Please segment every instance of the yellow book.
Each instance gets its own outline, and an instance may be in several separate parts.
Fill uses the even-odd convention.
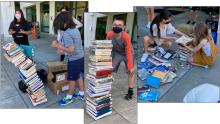
[[[158,71],[154,71],[152,75],[155,77],[160,78],[162,80],[166,77],[166,73],[164,72]]]

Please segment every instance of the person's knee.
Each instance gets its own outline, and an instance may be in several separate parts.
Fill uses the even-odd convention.
[[[149,43],[151,39],[149,36],[145,36],[143,40],[144,45],[145,44],[149,44]]]

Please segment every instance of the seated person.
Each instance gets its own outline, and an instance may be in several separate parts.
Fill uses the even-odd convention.
[[[144,53],[141,59],[141,62],[145,62],[148,56],[148,53],[153,51],[156,50],[156,46],[160,46],[162,47],[159,47],[159,51],[163,51],[163,48],[160,48],[163,47],[168,47],[172,46],[172,40],[176,40],[177,39],[176,37],[168,36],[167,35],[167,34],[171,34],[175,33],[182,36],[183,35],[187,36],[186,35],[173,27],[174,26],[170,23],[171,21],[171,13],[168,11],[163,11],[155,17],[151,24],[150,29],[151,36],[145,36],[143,41],[144,47]]]
[[[193,48],[189,46],[183,45],[184,47],[185,48],[192,52],[192,55],[193,56],[189,57],[188,61],[193,65],[206,67],[207,66],[208,68],[208,65],[212,65],[215,61],[217,57],[218,51],[211,36],[207,26],[205,23],[197,23],[194,29],[194,36],[195,34],[192,44],[194,46]]]

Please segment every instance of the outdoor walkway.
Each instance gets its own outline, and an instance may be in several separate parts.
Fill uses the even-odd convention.
[[[84,104],[84,102],[80,100],[77,100],[73,103],[69,105],[65,106],[61,106],[57,104],[58,99],[59,100],[66,95],[67,92],[62,93],[58,95],[55,95],[49,88],[46,83],[46,95],[48,99],[48,103],[41,104],[35,107],[32,104],[28,96],[20,91],[18,87],[18,81],[20,80],[18,76],[17,71],[13,64],[9,63],[2,55],[1,58],[1,69],[0,96],[0,108],[83,108]],[[51,61],[59,61],[59,55],[57,55],[56,50],[50,47],[51,41],[56,38],[51,36],[45,35],[43,35],[41,39],[30,41],[31,45],[33,45],[35,49],[35,57],[33,58],[37,65],[37,68],[42,68],[46,70],[47,72],[47,67],[46,63]]]
[[[117,73],[114,73],[113,78],[114,76],[114,81],[112,85],[112,89],[111,94],[112,94],[113,112],[112,114],[101,119],[96,121],[85,112],[85,124],[118,124],[119,121],[120,123],[121,124],[136,124],[137,122],[137,93],[136,86],[135,84],[134,91],[134,97],[132,100],[128,101],[124,99],[125,94],[127,94],[128,87],[127,82],[128,84],[127,76],[124,63],[122,62],[120,67]],[[89,62],[88,57],[88,52],[84,52],[86,53],[85,66],[85,73],[89,72],[88,71],[87,64]],[[136,65],[138,64],[135,64],[135,73],[137,72],[136,69]],[[137,79],[135,75],[135,81]],[[136,63],[136,59],[135,62],[133,63]]]
[[[210,67],[207,69],[193,66],[190,70],[183,75],[182,75],[180,79],[171,85],[170,85],[168,89],[164,89],[167,90],[163,92],[163,96],[161,98],[159,102],[178,102],[176,103],[182,102],[183,98],[186,94],[188,92],[193,88],[201,84],[206,83],[214,84],[215,85],[220,86],[220,76],[219,78],[220,72],[219,73],[220,67],[220,57],[218,57],[218,58],[214,65]],[[147,22],[146,16],[146,12],[144,7],[137,7],[138,15],[138,34],[139,38],[138,47],[139,45],[138,54],[138,60],[139,62],[143,52],[143,47],[142,40],[144,36],[149,34],[149,29],[145,28],[145,26]],[[175,27],[176,26],[182,23],[186,23],[187,21],[187,15],[188,11],[186,9],[185,12],[172,16],[172,23]],[[205,19],[209,16],[204,13],[200,13],[199,21],[205,21]],[[219,49],[219,55],[220,53],[220,43],[218,43],[217,46]],[[220,42],[219,38],[217,42]]]

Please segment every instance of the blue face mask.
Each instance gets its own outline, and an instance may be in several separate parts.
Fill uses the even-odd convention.
[[[113,29],[112,29],[114,33],[118,34],[118,33],[122,32],[122,28],[115,26],[117,27],[113,27]]]

